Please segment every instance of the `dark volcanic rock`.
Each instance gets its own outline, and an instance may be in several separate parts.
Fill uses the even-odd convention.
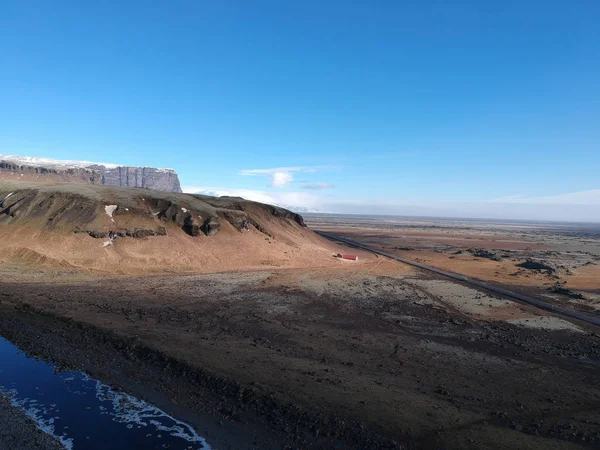
[[[198,198],[220,209],[227,209],[231,211],[248,211],[248,205],[251,203],[255,205],[260,205],[267,210],[270,215],[276,217],[293,221],[302,227],[306,227],[303,217],[299,214],[293,212],[281,207],[272,205],[255,202],[249,202],[239,197],[224,196],[216,197],[195,194],[194,197]],[[229,217],[225,218],[229,221]]]
[[[92,229],[86,230],[77,227],[72,231],[75,233],[86,233],[92,237],[97,239],[110,237],[111,233],[115,233],[113,234],[120,237],[126,237],[140,238],[152,236],[163,236],[167,235],[165,227],[159,227],[156,229],[136,228],[123,230],[123,229],[112,232],[108,232],[96,230]]]
[[[306,227],[303,217],[299,214],[293,212],[283,208],[271,205],[266,205],[272,215],[276,217],[280,217],[293,220],[297,223],[303,227]]]
[[[216,217],[210,217],[210,218],[206,220],[202,227],[202,229],[207,236],[212,236],[218,233],[218,232],[220,228],[220,220]]]
[[[195,218],[191,216],[187,216],[184,220],[183,230],[189,235],[194,237],[200,235],[202,228],[203,224]]]
[[[109,233],[100,231],[94,230],[88,230],[87,232],[91,237],[99,239],[100,238],[104,238],[108,236],[108,234]],[[77,233],[80,232],[80,231],[76,229],[76,230],[73,231]]]
[[[125,235],[129,237],[137,238],[141,238],[151,236],[163,236],[167,235],[165,227],[159,227],[155,230],[147,229],[138,229],[126,230]]]
[[[300,216],[302,215],[295,213],[291,213],[294,214],[294,219],[296,222],[297,223],[303,227],[307,227],[307,225],[305,224],[303,216]]]
[[[476,257],[485,258],[496,261],[501,261],[501,259],[495,252],[484,249],[478,248],[480,249],[468,249],[468,252],[472,254],[472,255]]]
[[[584,299],[585,297],[580,293],[574,291],[564,286],[559,282],[557,282],[554,286],[550,287],[549,290],[550,292],[558,294],[567,296],[573,298],[580,299]]]
[[[528,259],[524,262],[516,265],[517,267],[521,267],[527,269],[542,272],[552,273],[556,271],[554,268],[544,262]]]
[[[224,219],[231,224],[237,229],[241,229],[243,224],[248,220],[248,215],[246,212],[237,210],[224,210],[220,213]]]

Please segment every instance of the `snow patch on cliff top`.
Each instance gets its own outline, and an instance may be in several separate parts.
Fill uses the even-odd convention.
[[[43,167],[57,170],[80,169],[92,169],[96,166],[102,166],[108,169],[115,169],[121,167],[142,167],[140,166],[130,166],[108,163],[72,160],[57,160],[49,158],[24,156],[5,154],[0,154],[0,161],[4,161],[14,163],[19,165],[35,167]],[[174,169],[168,168],[160,168],[156,171],[163,172],[174,172]]]

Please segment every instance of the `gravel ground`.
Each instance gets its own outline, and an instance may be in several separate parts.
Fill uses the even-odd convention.
[[[330,270],[292,270],[122,279],[75,282],[0,283],[0,331],[21,348],[83,370],[113,386],[120,386],[142,399],[148,389],[162,393],[168,404],[158,406],[169,412],[169,404],[210,416],[225,424],[232,423],[259,449],[299,448],[542,449],[597,448],[600,443],[600,391],[598,387],[600,344],[597,333],[581,324],[582,331],[537,329],[511,324],[508,320],[539,317],[540,313],[525,305],[508,305],[483,293],[462,292],[463,286],[450,284],[439,293],[440,281],[416,274],[399,263],[385,263],[368,273]],[[456,301],[447,300],[450,289],[463,295]],[[136,382],[148,387],[137,393]],[[248,448],[231,442],[229,448]],[[257,430],[264,430],[264,436],[254,436]],[[208,438],[203,426],[199,431]]]
[[[51,450],[64,448],[57,439],[39,430],[36,425],[23,411],[18,408],[13,406],[8,398],[0,394],[0,450],[20,450],[43,449]]]

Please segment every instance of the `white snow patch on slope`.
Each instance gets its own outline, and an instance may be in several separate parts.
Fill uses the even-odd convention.
[[[105,208],[106,214],[110,217],[112,218],[114,211],[119,207],[116,205],[106,205]]]
[[[105,207],[105,211],[108,216],[110,217],[112,222],[114,222],[113,215],[114,211],[119,207],[116,205],[106,205]]]
[[[185,213],[189,212],[188,211],[188,209],[182,207],[181,210]]]

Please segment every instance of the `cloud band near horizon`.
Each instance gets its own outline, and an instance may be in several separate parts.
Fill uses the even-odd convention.
[[[306,173],[313,173],[322,170],[340,169],[340,166],[292,166],[290,167],[284,167],[261,169],[244,169],[239,171],[238,174],[244,176],[268,176],[271,181],[270,186],[274,188],[287,188],[294,181],[294,177],[293,173],[303,172]],[[327,183],[314,183],[305,185],[304,189],[310,189],[315,190],[332,188],[333,186]]]

